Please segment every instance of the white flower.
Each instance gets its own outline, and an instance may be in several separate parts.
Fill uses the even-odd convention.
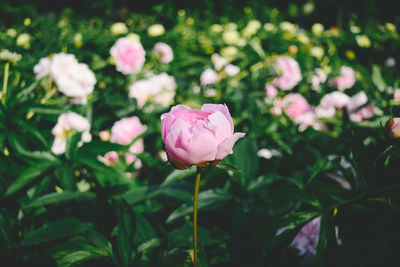
[[[66,149],[67,139],[77,132],[82,132],[82,137],[81,142],[90,142],[91,140],[90,128],[90,124],[88,120],[80,115],[76,113],[72,112],[68,112],[60,115],[55,126],[52,130],[52,133],[55,137],[55,139],[51,149],[54,154],[60,154],[64,153]]]
[[[316,58],[318,59],[322,59],[323,55],[324,55],[324,51],[323,48],[322,48],[318,46],[315,46],[310,49],[310,54]]]
[[[240,39],[240,34],[235,30],[225,30],[222,36],[223,40],[226,44],[233,44],[237,43]]]
[[[159,24],[154,24],[149,27],[147,31],[150,36],[155,37],[163,35],[165,33],[165,29],[163,25]]]
[[[30,35],[26,33],[23,33],[18,36],[16,41],[16,45],[24,48],[27,49],[30,47]]]
[[[365,47],[366,48],[371,46],[371,42],[369,38],[365,35],[358,35],[356,36],[356,40],[357,44],[361,47]]]
[[[222,69],[227,63],[228,65],[228,61],[223,57],[218,54],[215,53],[211,55],[211,61],[213,62],[214,66],[214,68],[218,71]]]
[[[324,30],[324,26],[320,23],[316,23],[314,24],[313,24],[311,29],[313,34],[318,36],[322,34]]]
[[[225,72],[230,76],[234,76],[238,74],[240,72],[240,68],[237,66],[230,64],[228,64],[225,68]]]
[[[57,85],[59,91],[70,97],[76,97],[78,98],[85,97],[90,94],[93,90],[96,83],[96,78],[93,72],[89,69],[87,65],[83,63],[79,63],[76,59],[74,55],[70,54],[59,53],[54,55],[51,61],[50,70],[50,74],[53,78]]]
[[[39,62],[35,65],[33,70],[35,74],[36,78],[36,79],[40,79],[50,74],[50,70],[51,62],[50,58],[46,57],[45,58],[41,58]]]
[[[128,29],[125,23],[121,22],[116,22],[118,23],[114,23],[111,27],[111,33],[115,35],[119,35],[126,34],[128,31]]]

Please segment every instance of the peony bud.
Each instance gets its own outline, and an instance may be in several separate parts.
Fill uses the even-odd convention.
[[[204,167],[215,166],[221,160],[231,153],[234,145],[237,140],[245,136],[245,133],[234,133],[234,126],[228,109],[226,105],[218,104],[204,104],[200,110],[192,109],[184,105],[173,106],[170,112],[162,114],[161,119],[162,138],[164,142],[169,161],[175,168],[182,169],[188,168],[192,165]]]

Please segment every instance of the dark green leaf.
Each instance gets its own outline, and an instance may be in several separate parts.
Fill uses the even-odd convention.
[[[5,195],[9,196],[16,193],[22,189],[24,187],[42,174],[49,170],[49,169],[58,165],[60,163],[46,160],[42,160],[42,161],[37,162],[32,165],[28,168],[23,171],[16,180],[14,180],[8,188]]]
[[[40,206],[49,205],[59,204],[72,201],[78,201],[91,200],[95,199],[96,195],[94,193],[88,192],[73,192],[65,191],[61,193],[56,192],[45,195],[33,201],[29,204],[25,206],[25,208],[36,207]]]
[[[25,233],[24,237],[21,243],[22,246],[31,246],[46,242],[64,238],[74,236],[85,232],[92,228],[92,224],[88,223],[84,223],[75,218],[68,217],[46,224],[38,229],[30,231]]]

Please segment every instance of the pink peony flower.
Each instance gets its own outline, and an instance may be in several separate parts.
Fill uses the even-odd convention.
[[[360,122],[365,119],[373,116],[374,114],[374,108],[372,103],[367,105],[365,105],[368,101],[368,99],[365,93],[366,92],[360,92],[352,97],[348,103],[346,107],[349,115],[350,120],[354,121],[355,122]]]
[[[296,60],[290,57],[284,56],[282,56],[277,58],[276,63],[277,67],[281,73],[273,80],[273,84],[274,86],[283,90],[289,90],[296,86],[302,79],[302,76],[301,71],[299,65]]]
[[[237,140],[245,136],[245,133],[234,133],[234,126],[228,109],[226,105],[218,104],[204,104],[200,110],[192,109],[184,105],[173,106],[170,112],[162,114],[161,119],[161,126],[162,136],[168,156],[169,160],[173,166],[179,169],[183,169],[187,168],[191,165],[206,166],[214,165],[231,153],[234,145]]]
[[[167,64],[171,62],[172,61],[174,56],[172,48],[167,44],[166,43],[158,42],[160,43],[156,43],[154,48],[154,52],[159,55],[159,60],[162,62]]]
[[[356,74],[352,68],[347,66],[342,66],[340,72],[340,76],[334,78],[329,81],[329,85],[330,84],[338,89],[338,90],[343,91],[346,89],[350,88],[355,84],[356,80]]]
[[[138,73],[141,69],[145,61],[145,51],[142,46],[140,42],[136,42],[126,37],[118,39],[116,43],[111,47],[110,52],[111,56],[115,58],[117,70],[124,74],[133,74]]]
[[[204,70],[200,77],[200,83],[203,85],[207,85],[212,84],[216,82],[217,82],[218,78],[218,74],[213,70],[209,68],[205,69],[207,70]]]
[[[328,108],[332,107],[336,109],[340,109],[346,107],[346,106],[350,100],[350,97],[347,95],[339,91],[336,91],[325,95],[323,95],[325,96],[321,99],[320,104],[321,107]]]
[[[313,108],[312,107],[302,95],[296,93],[292,93],[287,95],[283,98],[282,103],[285,112],[291,119],[295,121],[299,116],[313,110]]]
[[[266,84],[265,88],[265,92],[267,96],[267,97],[272,98],[273,98],[278,94],[278,90],[271,84]]]
[[[51,149],[54,154],[60,154],[64,153],[66,149],[67,139],[71,136],[77,132],[82,132],[82,137],[81,142],[90,142],[91,140],[90,128],[90,124],[88,120],[80,115],[76,113],[72,112],[62,113],[59,117],[56,124],[52,130],[52,133],[55,137],[55,139]],[[82,143],[79,144],[82,145]]]
[[[111,152],[107,152],[104,156],[105,160],[106,158],[106,163],[108,164],[105,164],[109,166],[111,165],[117,161],[119,160],[119,158],[117,152],[113,151],[109,151]]]
[[[114,124],[111,129],[111,134],[110,141],[113,143],[117,143],[123,145],[128,145],[139,135],[146,131],[146,126],[142,125],[138,117],[134,116],[130,117],[124,118],[114,123]],[[144,141],[140,139],[135,142],[139,142],[139,143]],[[142,152],[143,150],[142,151],[138,151],[138,153]]]
[[[158,74],[160,75],[155,75],[147,79],[140,80],[132,84],[129,88],[129,97],[136,98],[137,103],[138,107],[142,108],[148,100],[150,100],[155,103],[164,107],[168,107],[170,105],[174,98],[177,86],[174,77],[170,76],[165,73]]]
[[[400,99],[400,89],[395,89],[394,92],[394,97],[393,98],[395,101],[399,101]]]
[[[56,83],[59,91],[70,97],[79,98],[86,98],[94,89],[96,82],[96,78],[94,74],[88,67],[86,64],[78,62],[74,55],[70,54],[59,53],[54,55],[51,60],[50,70],[49,72],[52,77]],[[47,64],[46,61],[42,62],[42,67]],[[39,65],[41,64],[39,61]]]

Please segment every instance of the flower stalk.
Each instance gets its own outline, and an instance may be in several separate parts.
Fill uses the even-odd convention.
[[[1,101],[4,107],[6,102],[7,86],[8,86],[9,68],[10,62],[8,62],[5,64],[4,71],[3,84],[3,88],[1,97]]]
[[[199,187],[201,175],[202,168],[201,167],[197,167],[196,177],[195,184],[194,203],[193,206],[193,246],[194,250],[193,255],[194,253],[193,262],[193,266],[196,267],[197,267],[197,207],[198,201]]]

